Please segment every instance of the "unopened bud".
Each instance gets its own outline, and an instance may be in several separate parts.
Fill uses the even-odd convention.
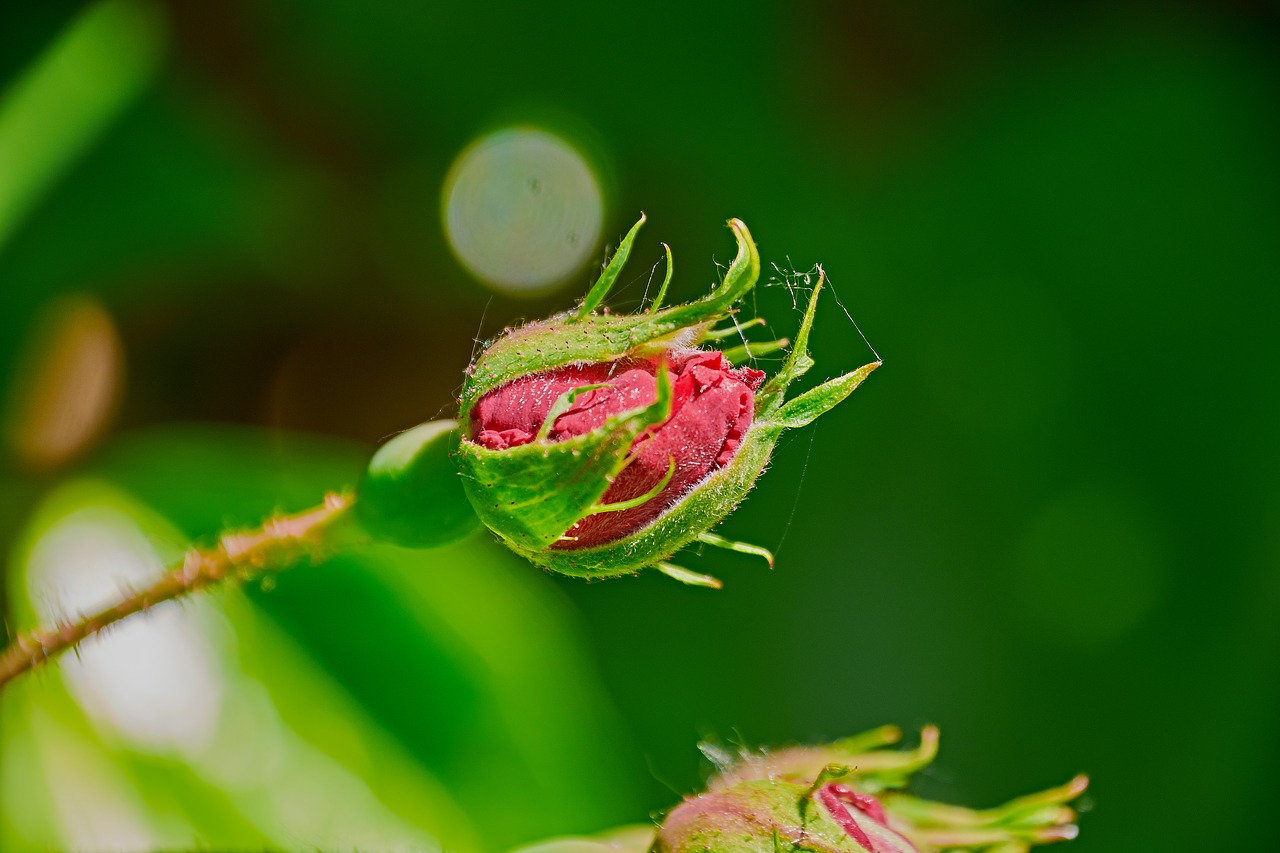
[[[1075,812],[1066,804],[1083,793],[1088,780],[1080,776],[1064,786],[1011,801],[995,809],[973,810],[919,799],[902,791],[913,774],[928,764],[936,754],[937,730],[930,726],[923,731],[919,748],[905,752],[883,749],[897,740],[898,729],[886,727],[832,745],[786,749],[775,753],[745,754],[723,767],[704,793],[690,797],[670,812],[659,829],[650,853],[775,853],[779,850],[815,850],[848,853],[935,853],[939,851],[986,851],[990,853],[1023,853],[1033,846],[1076,837]]]
[[[787,388],[812,365],[806,346],[823,280],[814,288],[797,340],[772,378],[750,367],[735,367],[726,353],[708,346],[726,335],[714,325],[729,318],[736,304],[756,285],[760,269],[759,254],[743,222],[730,221],[739,250],[722,283],[700,301],[628,315],[594,313],[627,258],[642,219],[629,234],[579,309],[508,331],[483,351],[469,370],[461,399],[460,421],[467,429],[459,448],[463,486],[480,519],[511,548],[544,568],[572,575],[607,578],[655,566],[685,579],[709,580],[664,563],[675,552],[696,540],[767,555],[762,549],[728,542],[709,532],[748,494],[783,430],[805,425],[844,399],[880,362],[874,362],[786,401]]]

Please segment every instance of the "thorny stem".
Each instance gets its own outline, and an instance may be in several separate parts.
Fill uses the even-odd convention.
[[[18,634],[0,655],[0,689],[21,674],[74,647],[85,639],[130,616],[147,610],[160,603],[181,597],[233,577],[243,581],[287,567],[305,554],[317,558],[333,550],[335,537],[326,535],[336,531],[334,523],[345,515],[355,503],[351,494],[328,493],[322,504],[298,514],[268,518],[258,529],[222,535],[214,547],[188,550],[181,564],[166,571],[148,587],[129,593],[117,602],[99,611],[50,628],[41,628]]]

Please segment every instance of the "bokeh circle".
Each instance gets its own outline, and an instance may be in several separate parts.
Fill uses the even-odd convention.
[[[549,291],[583,266],[597,247],[603,223],[603,195],[600,181],[587,159],[569,141],[537,127],[507,127],[477,139],[457,157],[446,179],[443,198],[445,234],[455,255],[471,274],[491,288],[510,295],[537,295]]]

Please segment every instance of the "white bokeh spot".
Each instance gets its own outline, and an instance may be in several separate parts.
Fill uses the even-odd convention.
[[[581,268],[596,249],[603,224],[603,198],[599,180],[585,157],[566,140],[543,130],[530,127],[508,127],[480,138],[465,149],[454,162],[444,186],[444,223],[449,244],[460,262],[479,280],[499,292],[517,295],[543,293]]]
[[[96,725],[107,728],[142,750],[196,754],[214,735],[225,690],[217,652],[204,629],[210,615],[202,602],[192,601],[179,606],[170,602],[109,628],[104,634],[91,637],[60,661],[60,669],[74,698]],[[118,598],[123,589],[145,586],[165,569],[151,544],[126,513],[103,505],[75,511],[49,528],[32,549],[27,567],[30,596],[45,625],[97,610]]]

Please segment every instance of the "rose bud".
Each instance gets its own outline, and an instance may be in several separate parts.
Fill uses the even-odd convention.
[[[812,365],[806,346],[823,280],[813,290],[795,343],[772,378],[757,370],[732,364],[747,348],[724,351],[706,347],[742,327],[714,328],[758,282],[760,257],[744,223],[730,220],[739,249],[722,283],[699,301],[661,308],[671,276],[671,255],[667,249],[667,276],[653,305],[637,315],[596,313],[627,259],[643,217],[628,234],[578,309],[507,331],[483,351],[470,368],[460,401],[459,423],[465,427],[458,451],[463,487],[480,520],[514,550],[546,569],[584,577],[610,577],[655,567],[686,582],[718,586],[717,580],[668,564],[671,554],[696,541],[772,558],[764,549],[727,540],[710,532],[749,492],[783,430],[806,425],[847,397],[880,362],[871,363],[786,401],[788,387]],[[759,344],[757,353],[782,349],[784,341]]]
[[[928,765],[936,754],[937,729],[925,728],[919,749],[904,752],[884,750],[900,736],[896,727],[886,727],[827,746],[794,748],[771,754],[746,754],[735,759],[716,750],[703,749],[723,767],[703,794],[690,797],[670,812],[659,829],[650,853],[775,853],[779,848],[864,853],[934,853],[959,850],[1021,853],[1033,846],[1076,837],[1075,813],[1066,803],[1082,794],[1088,782],[1083,775],[1060,787],[1012,801],[995,809],[979,811],[917,799],[901,790],[915,772]]]
[[[548,372],[520,377],[483,397],[471,411],[473,441],[493,451],[532,443],[557,400],[578,387],[591,389],[574,396],[568,407],[554,420],[546,438],[555,443],[599,429],[610,418],[653,403],[657,395],[657,371],[663,370],[672,389],[669,415],[664,422],[643,432],[631,445],[631,461],[619,472],[602,496],[603,504],[630,508],[592,514],[581,519],[550,547],[570,550],[586,548],[620,538],[652,521],[708,476],[731,462],[752,422],[755,395],[766,375],[750,367],[735,369],[719,351],[684,350],[670,353],[666,362],[647,360],[564,367]]]

